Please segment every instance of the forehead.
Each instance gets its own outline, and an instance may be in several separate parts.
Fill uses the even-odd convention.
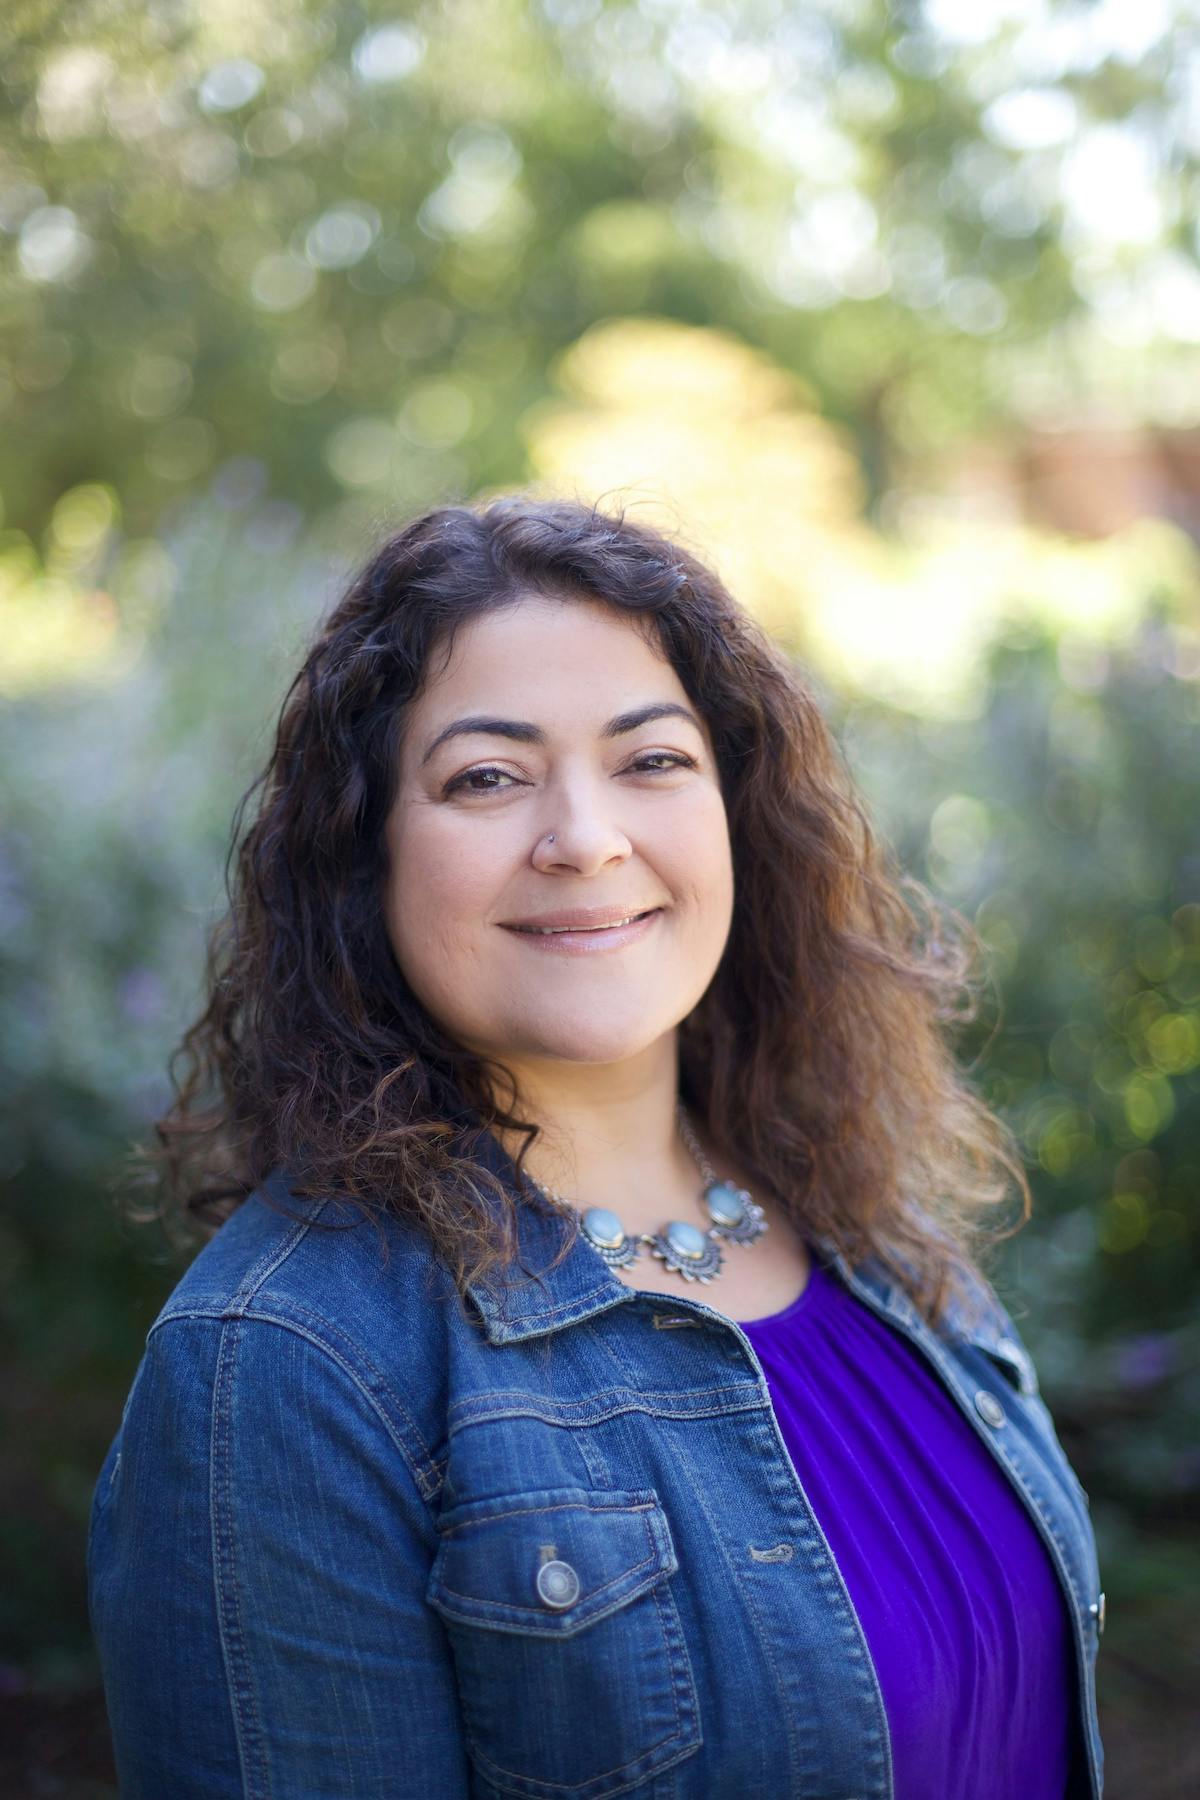
[[[528,719],[534,710],[563,710],[576,716],[611,710],[615,699],[687,699],[681,681],[656,641],[652,621],[645,615],[627,616],[597,601],[539,596],[520,600],[477,616],[458,627],[448,647],[436,652],[412,711],[431,723],[460,704],[519,705]]]

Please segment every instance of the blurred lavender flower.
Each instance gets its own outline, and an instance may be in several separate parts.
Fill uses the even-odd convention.
[[[140,966],[126,972],[118,985],[118,1000],[122,1011],[131,1021],[141,1024],[150,1022],[162,1012],[166,996],[165,982],[152,968]]]
[[[1154,1386],[1171,1373],[1175,1362],[1175,1348],[1169,1333],[1147,1333],[1132,1337],[1114,1347],[1114,1371],[1117,1382],[1125,1389],[1138,1390]]]
[[[1200,1488],[1200,1446],[1191,1445],[1182,1450],[1176,1458],[1173,1471],[1176,1485],[1180,1492],[1190,1492]]]

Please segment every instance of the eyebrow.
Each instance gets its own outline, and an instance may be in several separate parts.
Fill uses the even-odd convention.
[[[432,741],[421,760],[420,766],[424,766],[443,743],[455,737],[475,734],[496,736],[519,742],[543,745],[547,741],[545,732],[533,723],[485,715],[470,715],[450,723]],[[693,725],[699,731],[703,730],[699,720],[691,709],[675,702],[660,702],[649,704],[615,716],[604,725],[600,734],[602,738],[611,738],[631,732],[643,725],[662,718],[679,717]]]

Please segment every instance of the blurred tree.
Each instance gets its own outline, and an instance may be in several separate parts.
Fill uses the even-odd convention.
[[[352,537],[385,490],[411,504],[511,477],[513,421],[543,390],[547,357],[613,309],[729,327],[805,379],[824,410],[855,432],[871,497],[888,487],[896,457],[924,453],[988,419],[1094,392],[1120,368],[1139,405],[1181,406],[1179,379],[1138,386],[1140,342],[1195,369],[1200,295],[1195,259],[1197,57],[1192,0],[1135,10],[1108,1],[1047,9],[1013,0],[964,9],[940,1],[820,0],[800,11],[780,0],[701,8],[680,0],[459,0],[439,5],[259,0],[224,8],[193,1],[25,3],[0,19],[0,406],[0,486],[10,526],[39,539],[62,492],[87,481],[110,485],[135,536],[234,458],[253,460],[240,474],[313,510],[345,503]]]

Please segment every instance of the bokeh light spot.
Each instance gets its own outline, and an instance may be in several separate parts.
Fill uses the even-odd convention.
[[[237,110],[249,103],[261,92],[265,79],[262,69],[252,61],[241,57],[217,63],[210,68],[199,84],[197,95],[202,110],[209,113],[223,113]]]
[[[416,29],[403,23],[395,22],[369,29],[357,40],[352,53],[352,66],[359,79],[367,84],[380,85],[401,81],[419,65],[424,54],[424,39]]]
[[[312,264],[291,252],[269,254],[256,264],[250,281],[250,291],[255,304],[266,311],[280,313],[291,311],[303,304],[313,293],[317,279]]]

